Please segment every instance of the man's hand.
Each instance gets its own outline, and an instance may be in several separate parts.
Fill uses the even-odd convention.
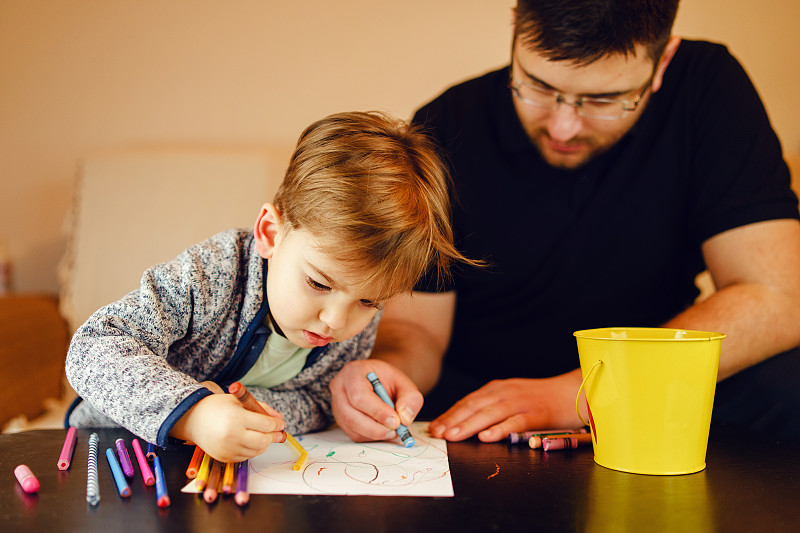
[[[423,404],[422,394],[408,377],[393,366],[381,360],[368,359],[350,362],[335,376],[330,385],[332,396],[332,410],[337,423],[350,438],[357,442],[387,440],[396,437],[395,430],[401,422],[407,426],[413,421]],[[375,372],[389,395],[395,403],[396,411],[384,403],[375,393],[366,375],[370,372]]]
[[[568,373],[546,379],[518,379],[494,380],[466,396],[431,423],[429,428],[432,436],[453,441],[464,440],[477,434],[480,441],[493,442],[506,438],[511,432],[521,432],[535,429],[566,428],[575,428],[583,425],[575,411],[576,396],[581,382],[580,368]],[[585,419],[586,412],[581,412]]]

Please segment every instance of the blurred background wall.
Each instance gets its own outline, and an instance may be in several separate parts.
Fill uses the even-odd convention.
[[[13,288],[19,292],[58,290],[57,265],[66,245],[65,224],[80,156],[112,147],[165,144],[291,146],[306,124],[337,111],[379,109],[404,118],[447,86],[508,62],[512,0],[407,0],[400,2],[373,0],[310,1],[244,0],[1,0],[0,5],[0,241],[5,240],[13,263]],[[800,1],[774,0],[767,2],[733,2],[721,0],[684,0],[679,12],[676,34],[725,42],[748,70],[761,94],[787,154],[800,154],[800,31]],[[130,224],[139,213],[123,213],[109,224]]]

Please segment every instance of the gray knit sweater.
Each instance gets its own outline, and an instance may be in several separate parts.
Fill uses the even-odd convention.
[[[269,333],[263,322],[268,310],[265,294],[266,261],[256,252],[252,231],[229,230],[189,248],[173,260],[150,268],[142,276],[140,287],[117,301],[98,310],[74,334],[67,357],[66,371],[69,382],[80,396],[67,415],[66,423],[78,427],[122,426],[141,438],[164,447],[169,443],[168,434],[175,422],[210,391],[200,385],[199,381],[212,380],[225,387],[244,376],[255,362],[261,350],[256,340]],[[349,340],[314,349],[308,358],[305,368],[292,379],[272,388],[248,387],[251,393],[283,414],[287,431],[300,434],[324,428],[333,422],[328,384],[347,361],[367,358],[373,345],[380,312],[362,332]]]

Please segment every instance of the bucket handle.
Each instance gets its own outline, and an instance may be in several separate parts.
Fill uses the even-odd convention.
[[[576,396],[575,406],[576,412],[578,417],[585,426],[587,426],[590,424],[584,420],[580,412],[579,405],[579,401],[581,393],[585,388],[585,385],[589,378],[594,372],[598,365],[602,365],[603,361],[598,359],[591,368],[584,379],[583,379]],[[588,403],[588,397],[587,400]]]

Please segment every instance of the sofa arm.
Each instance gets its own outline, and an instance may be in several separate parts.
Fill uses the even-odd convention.
[[[59,313],[56,297],[49,295],[9,295],[0,297],[0,393],[0,427],[19,414],[32,419],[45,411],[44,399],[58,398],[62,395],[64,367],[69,338],[66,322]]]

